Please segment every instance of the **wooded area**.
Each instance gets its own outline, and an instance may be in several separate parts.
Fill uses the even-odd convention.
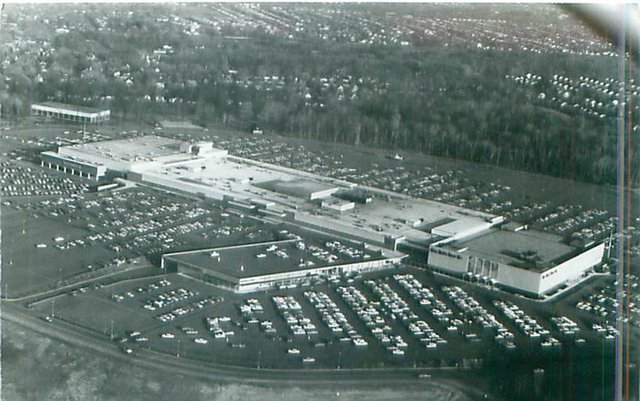
[[[158,13],[137,13],[131,18],[62,12],[57,19],[77,28],[63,33],[51,33],[51,26],[29,21],[29,36],[37,45],[21,49],[2,47],[4,62],[0,75],[0,98],[4,118],[17,119],[27,115],[32,102],[51,100],[87,105],[109,105],[116,119],[153,121],[156,116],[188,119],[203,125],[223,124],[247,131],[259,126],[264,132],[383,148],[392,152],[409,150],[597,183],[615,184],[617,175],[616,107],[607,109],[604,119],[577,113],[570,106],[562,109],[541,98],[540,93],[554,93],[547,80],[558,74],[576,79],[580,76],[603,78],[616,76],[616,58],[492,50],[474,48],[362,45],[321,40],[313,36],[292,40],[261,31],[232,28],[218,30],[202,25],[199,35],[187,35],[180,25],[155,22]],[[546,78],[533,86],[522,87],[506,77],[533,73]]]

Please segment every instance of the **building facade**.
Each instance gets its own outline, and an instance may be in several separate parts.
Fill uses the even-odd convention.
[[[282,285],[295,285],[315,278],[352,273],[359,273],[390,268],[399,263],[405,255],[398,253],[365,259],[357,259],[351,262],[330,264],[313,264],[291,268],[285,267],[285,261],[270,268],[260,259],[256,259],[252,263],[250,255],[254,252],[260,252],[266,245],[281,246],[296,241],[285,240],[266,243],[252,244],[172,253],[163,255],[161,261],[161,267],[166,271],[176,271],[238,293],[245,293],[272,289]],[[241,250],[248,256],[238,269],[230,269],[229,266],[234,263],[229,261],[225,252]],[[205,254],[205,258],[190,258],[195,254]],[[257,257],[267,257],[263,254]]]
[[[32,114],[38,116],[53,118],[66,121],[82,123],[90,123],[95,124],[110,120],[110,109],[98,109],[80,106],[59,103],[51,102],[44,102],[46,103],[33,104],[31,107]]]
[[[105,175],[107,171],[107,167],[97,163],[93,163],[68,156],[58,153],[49,151],[41,152],[41,166],[86,178],[97,181]]]
[[[429,250],[428,259],[428,266],[436,270],[464,279],[502,288],[536,298],[544,296],[563,286],[571,286],[579,281],[593,268],[602,262],[605,248],[604,242],[582,250],[576,250],[557,261],[539,266],[528,266],[518,263],[508,263],[502,255],[476,252],[464,246],[450,246],[446,241],[431,245]]]

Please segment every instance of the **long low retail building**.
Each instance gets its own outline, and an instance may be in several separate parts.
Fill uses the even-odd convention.
[[[34,104],[30,107],[33,115],[53,118],[68,121],[82,123],[98,123],[110,120],[110,110],[105,108],[97,108],[73,105],[55,102],[46,102],[42,103]]]
[[[323,244],[310,242],[299,238],[285,240],[174,253],[163,255],[161,265],[165,271],[176,271],[239,293],[253,292],[280,287],[294,286],[314,278],[326,277],[391,268],[400,262],[405,255],[401,253],[379,249],[371,249],[336,241],[327,242]]]

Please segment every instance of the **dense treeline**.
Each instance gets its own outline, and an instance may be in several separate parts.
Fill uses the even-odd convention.
[[[312,38],[289,40],[255,30],[248,32],[206,30],[199,36],[189,36],[175,26],[155,23],[152,14],[137,13],[133,19],[109,18],[109,29],[98,30],[89,12],[84,28],[53,37],[50,51],[45,48],[37,54],[16,57],[9,67],[2,70],[0,93],[4,116],[26,115],[31,101],[54,100],[87,104],[108,103],[115,115],[128,120],[171,115],[205,124],[224,124],[247,130],[257,126],[267,131],[306,138],[382,147],[391,151],[411,150],[598,183],[616,183],[617,149],[615,116],[596,119],[568,111],[562,112],[538,100],[538,93],[550,90],[543,83],[531,89],[516,85],[505,76],[534,73],[548,78],[557,73],[567,76],[616,77],[615,58],[447,48],[424,48],[336,43]],[[276,76],[278,84],[269,86],[262,79]],[[169,54],[153,54],[163,46],[171,46]],[[251,39],[243,40],[224,38],[241,33]],[[45,71],[35,71],[39,62],[46,66]]]

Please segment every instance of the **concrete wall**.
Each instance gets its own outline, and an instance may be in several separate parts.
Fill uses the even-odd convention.
[[[276,287],[279,283],[293,282],[318,276],[338,273],[365,272],[390,268],[401,261],[402,257],[398,257],[380,260],[368,261],[332,266],[330,266],[314,269],[301,270],[240,279],[240,283],[237,288],[237,292],[246,293]]]
[[[330,189],[326,189],[313,192],[310,195],[310,200],[323,199],[330,197],[330,196],[338,191],[343,188],[328,188]]]
[[[505,264],[498,264],[497,276],[494,279],[496,284],[532,294],[538,294],[540,283],[540,274],[536,272],[518,268]],[[432,251],[437,247],[432,247],[429,253],[428,260],[428,265],[442,271],[459,276],[461,276],[467,273],[470,256],[462,251],[459,255],[460,259],[443,254]],[[448,251],[449,253],[454,254],[454,252]]]
[[[51,152],[43,152],[41,155],[41,165],[44,167],[50,167],[50,168],[66,172],[70,174],[81,175],[85,177],[89,177],[93,179],[97,179],[105,175],[106,171],[106,167],[101,165],[97,165],[86,162],[77,161],[61,155]]]
[[[497,275],[494,279],[495,284],[532,295],[542,295],[570,281],[580,278],[585,272],[601,262],[604,254],[604,244],[600,244],[560,264],[554,268],[545,271],[529,270],[500,263],[498,265]],[[449,254],[444,254],[442,249],[438,254],[438,247],[431,247],[428,258],[428,265],[445,272],[460,276],[467,272],[469,256],[462,252],[458,255],[452,251],[443,251]]]
[[[588,270],[602,262],[604,254],[604,242],[592,248],[569,260],[560,264],[560,265],[543,273],[540,286],[540,293],[545,293],[567,282],[578,278]]]
[[[203,270],[200,266],[182,261],[174,261],[168,254],[162,257],[162,266],[170,266],[176,262],[178,271],[191,276],[237,292],[243,293],[261,290],[275,287],[278,283],[297,281],[325,274],[372,271],[389,268],[401,261],[402,257],[397,257],[375,260],[369,260],[360,262],[310,269],[304,269],[285,272],[250,277],[240,278],[221,273],[212,269]]]
[[[515,267],[505,264],[499,264],[497,278],[496,280],[497,284],[508,287],[534,295],[539,294],[540,280],[540,273],[538,272]]]
[[[467,271],[469,256],[461,252],[457,254],[460,258],[457,258],[440,253],[438,253],[443,251],[435,247],[431,247],[428,258],[428,265],[447,272],[462,275]],[[452,254],[454,252],[446,251]]]
[[[355,208],[355,202],[340,202],[336,203],[323,201],[321,204],[321,207],[331,210],[341,212],[353,209]]]

